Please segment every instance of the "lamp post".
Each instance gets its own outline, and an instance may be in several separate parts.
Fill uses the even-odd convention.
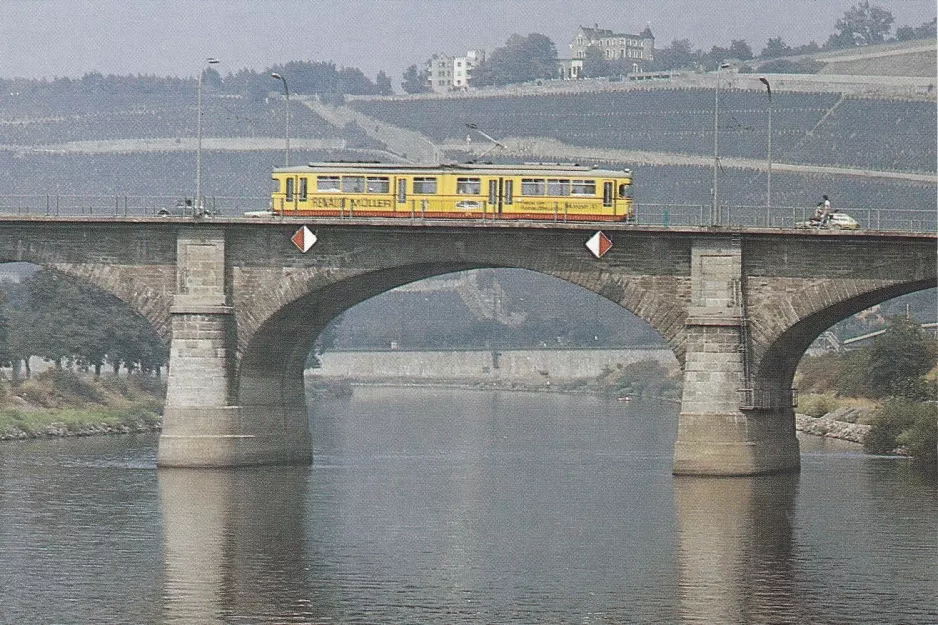
[[[765,86],[767,90],[768,102],[768,118],[767,141],[767,184],[766,197],[767,219],[766,225],[769,226],[769,213],[771,205],[771,186],[772,164],[772,111],[773,113],[771,87],[769,81],[764,77],[758,78]]]
[[[719,120],[719,98],[721,70],[729,67],[729,64],[724,62],[719,65],[717,69],[715,95],[714,118],[714,151],[713,164],[712,203],[710,219],[710,225],[716,225],[719,216],[718,193],[719,146],[718,136]]]
[[[195,205],[193,208],[194,216],[201,211],[202,205],[201,184],[202,162],[202,91],[205,69],[204,67],[200,70],[198,82],[197,130],[197,161],[196,184]],[[206,61],[207,65],[212,65],[220,63],[217,58],[208,58]]]
[[[285,153],[285,167],[289,167],[290,147],[290,117],[291,115],[289,99],[289,92],[286,79],[280,73],[271,73],[271,77],[279,80],[282,82],[285,96],[286,118],[286,125],[285,140],[286,144]]]

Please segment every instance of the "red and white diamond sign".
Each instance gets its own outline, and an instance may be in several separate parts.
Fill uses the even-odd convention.
[[[317,241],[317,236],[305,225],[297,230],[291,238],[291,240],[294,244],[302,253],[306,253]]]
[[[612,241],[601,231],[597,231],[585,244],[588,249],[598,258],[601,258],[612,246]]]

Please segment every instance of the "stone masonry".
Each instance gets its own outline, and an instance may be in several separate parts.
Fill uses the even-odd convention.
[[[475,268],[520,267],[560,278],[601,294],[639,316],[662,334],[684,370],[685,380],[673,469],[678,474],[745,475],[797,470],[799,464],[791,384],[797,363],[812,340],[835,322],[878,302],[936,285],[936,236],[932,234],[796,232],[776,230],[637,227],[618,224],[603,225],[614,247],[597,259],[584,246],[597,227],[587,224],[453,224],[412,221],[376,224],[324,219],[310,224],[319,241],[304,255],[290,241],[301,221],[229,219],[57,219],[32,217],[0,220],[0,260],[33,262],[81,278],[125,300],[171,342],[168,392],[157,460],[161,466],[217,467],[277,463],[309,463],[312,450],[302,372],[311,344],[329,321],[355,304],[394,287],[432,276]]]

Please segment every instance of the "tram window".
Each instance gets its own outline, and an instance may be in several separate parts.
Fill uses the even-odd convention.
[[[571,193],[573,195],[595,195],[596,191],[596,184],[595,180],[572,180]]]
[[[397,199],[398,203],[405,203],[407,194],[406,189],[406,184],[407,182],[405,178],[399,178],[397,181],[398,188]]]
[[[385,177],[367,177],[367,189],[369,193],[388,193],[390,188],[389,178]]]
[[[415,177],[413,180],[413,193],[426,195],[431,194],[435,194],[437,191],[437,181],[436,177]]]
[[[308,198],[308,178],[302,176],[299,180],[299,200],[305,202]]]
[[[529,196],[540,195],[544,195],[546,187],[544,179],[524,178],[522,180],[522,195]]]
[[[570,181],[561,179],[547,179],[547,195],[552,196],[570,196]]]
[[[504,181],[504,204],[513,204],[513,180],[508,179]]]
[[[336,192],[340,191],[340,180],[338,176],[319,176],[317,179],[317,191],[322,192]]]
[[[457,178],[457,194],[466,195],[477,195],[481,194],[481,178]]]
[[[295,184],[295,179],[291,177],[286,179],[286,201],[293,201],[294,196]]]
[[[627,183],[624,183],[619,185],[618,193],[620,198],[627,198],[631,197],[631,185]]]
[[[344,176],[342,179],[342,191],[348,193],[362,193],[365,189],[365,178],[361,176]]]
[[[493,206],[497,204],[498,200],[498,187],[499,185],[498,180],[490,179],[489,182],[489,204]]]
[[[603,182],[603,206],[607,207],[612,206],[613,202],[613,193],[614,183],[610,181]]]

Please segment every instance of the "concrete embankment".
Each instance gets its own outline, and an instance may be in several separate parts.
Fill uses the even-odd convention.
[[[486,383],[516,383],[533,386],[578,381],[594,380],[608,371],[641,361],[653,360],[668,368],[677,367],[677,361],[670,350],[663,348],[637,348],[633,349],[566,349],[510,350],[422,351],[386,350],[366,351],[329,351],[321,356],[322,367],[313,372],[324,378],[345,378],[360,382],[377,382],[393,380],[408,381],[422,380],[449,381],[471,384]]]

